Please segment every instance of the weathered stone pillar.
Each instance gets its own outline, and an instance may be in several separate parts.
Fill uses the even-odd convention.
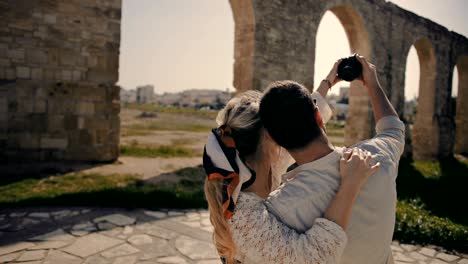
[[[121,0],[85,1],[74,0],[68,1],[50,0],[52,1],[6,1],[0,5],[0,91],[0,157],[3,162],[30,160],[113,161],[119,156],[119,88],[114,85],[118,79],[118,63],[120,36]]]
[[[456,110],[456,131],[455,152],[458,153],[468,154],[468,89],[468,56],[461,56],[457,61],[456,68],[457,66],[459,79],[458,82],[458,92]]]
[[[234,54],[234,75],[233,86],[236,88],[237,92],[241,92],[253,89],[254,87],[254,61],[255,39],[255,16],[252,1],[250,0],[229,0],[231,7],[235,23]]]

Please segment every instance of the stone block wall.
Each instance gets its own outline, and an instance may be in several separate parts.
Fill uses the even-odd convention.
[[[0,1],[0,72],[0,155],[2,162],[33,160],[111,161],[118,157],[119,131],[119,88],[114,85],[118,79],[118,69],[120,36],[121,0],[33,0]]]

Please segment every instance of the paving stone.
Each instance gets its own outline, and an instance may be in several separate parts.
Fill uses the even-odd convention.
[[[205,210],[200,210],[199,212],[201,217],[203,218],[204,217],[209,217],[209,211]]]
[[[86,259],[84,263],[82,264],[109,264],[110,262],[110,261],[106,259],[101,256],[95,255],[97,256],[92,256]]]
[[[120,214],[112,214],[110,215],[104,216],[102,217],[96,218],[92,221],[96,222],[100,222],[105,221],[109,222],[118,226],[124,226],[134,224],[136,221],[136,219]]]
[[[86,222],[86,223],[77,224],[73,226],[71,231],[69,232],[72,234],[76,236],[83,236],[95,231],[97,231],[97,229],[94,225],[94,224],[90,222]]]
[[[192,218],[198,219],[200,218],[200,214],[197,212],[188,212],[185,214],[188,219],[194,219]]]
[[[75,256],[56,250],[51,250],[47,255],[47,256],[44,261],[43,264],[77,264],[81,263],[81,259]]]
[[[9,229],[12,225],[11,223],[5,223],[7,224],[0,225],[0,230],[5,230]]]
[[[428,263],[431,264],[447,264],[447,262],[437,259],[433,259]]]
[[[182,223],[189,226],[193,228],[201,228],[200,222],[198,221],[191,222],[189,221],[182,221]]]
[[[208,243],[201,241],[185,236],[181,236],[176,239],[175,244],[176,248],[183,254],[193,260],[209,259],[213,259],[219,257],[214,246],[212,243]]]
[[[67,247],[62,250],[74,255],[82,257],[87,257],[108,249],[117,245],[123,243],[123,241],[105,236],[97,233],[94,233],[78,238],[74,243]]]
[[[28,213],[26,212],[14,212],[10,213],[9,217],[13,218],[22,217],[26,215]]]
[[[119,227],[117,227],[110,229],[101,231],[98,233],[103,234],[104,234],[104,235],[112,237],[116,237],[121,233],[123,229]]]
[[[41,261],[28,261],[24,262],[16,262],[13,264],[18,264],[16,263],[23,264],[41,264]]]
[[[66,241],[73,240],[75,237],[67,233],[62,229],[57,229],[55,231],[38,236],[32,238],[29,240],[36,241]]]
[[[129,255],[134,254],[140,251],[140,250],[128,244],[123,244],[121,245],[110,249],[101,253],[102,256],[106,258],[112,258]]]
[[[28,249],[31,250],[50,249],[55,249],[63,247],[71,243],[69,242],[71,241],[43,241],[45,242],[40,242],[38,243],[34,246]]]
[[[132,264],[136,263],[137,260],[137,256],[124,256],[126,257],[122,257],[116,258],[113,264]]]
[[[195,263],[197,264],[220,264],[221,262],[219,258],[218,259],[206,260],[202,260]]]
[[[4,255],[19,251],[26,249],[35,245],[33,243],[25,242],[19,242],[9,245],[0,247],[0,255]]]
[[[428,258],[427,257],[417,252],[414,252],[414,251],[410,253],[409,256],[410,257],[416,260],[424,261]]]
[[[125,226],[123,232],[121,232],[125,235],[129,235],[133,233],[133,227],[129,226]]]
[[[165,240],[160,238],[154,238],[152,244],[147,244],[138,246],[138,247],[143,253],[144,254],[140,256],[140,260],[148,260],[153,259],[159,257],[169,256],[174,255],[178,253],[174,248],[172,248],[168,241]]]
[[[417,247],[413,245],[403,244],[401,244],[400,247],[404,249],[406,251],[413,251],[417,249]]]
[[[417,262],[413,259],[401,253],[399,253],[397,252],[394,256],[394,260],[397,261],[408,263],[414,263]]]
[[[99,230],[110,230],[116,227],[117,226],[113,224],[108,222],[101,222],[97,224]]]
[[[212,226],[212,225],[209,218],[205,218],[207,219],[202,219],[201,221],[201,225],[204,226]]]
[[[457,256],[444,253],[439,253],[435,256],[438,258],[445,261],[450,262],[454,261],[460,258]]]
[[[214,227],[212,226],[206,226],[202,227],[202,229],[208,232],[212,233],[214,231]]]
[[[40,223],[40,222],[41,221],[30,218],[25,218],[20,221],[22,222],[18,224],[12,228],[11,228],[8,230],[15,231],[16,231],[24,229],[28,227],[29,226]]]
[[[81,230],[86,229],[84,230],[91,229],[95,229],[95,228],[94,224],[88,221],[88,222],[77,224],[76,224],[71,228],[74,230]]]
[[[11,253],[6,255],[0,256],[0,263],[3,263],[10,262],[16,259],[21,253],[19,252],[14,252],[16,253]]]
[[[168,216],[172,217],[179,216],[183,216],[184,214],[183,212],[177,211],[169,211],[168,214]]]
[[[28,216],[30,217],[39,218],[48,218],[50,217],[50,213],[46,212],[34,212],[32,214],[31,212]]]
[[[59,211],[53,212],[51,213],[54,217],[56,220],[64,218],[70,215],[71,213],[71,211],[69,210],[61,210]]]
[[[156,260],[160,263],[171,264],[185,264],[188,262],[185,259],[179,256],[170,256],[166,257],[159,258]]]
[[[137,246],[140,245],[149,244],[153,242],[152,238],[149,236],[145,234],[141,234],[139,235],[135,235],[130,237],[127,241],[132,244]]]
[[[420,253],[427,256],[432,257],[434,257],[436,253],[437,252],[433,249],[425,247],[424,247],[420,249],[419,252]]]
[[[81,214],[86,214],[92,211],[89,209],[83,209],[82,211],[81,209]]]
[[[36,250],[32,251],[26,251],[16,260],[22,262],[29,261],[42,260],[46,255],[47,251],[45,250]]]
[[[395,252],[403,252],[404,250],[398,246],[393,244],[391,246],[392,251]]]
[[[456,263],[458,264],[468,264],[468,259],[461,259],[461,260]]]
[[[149,216],[159,219],[161,219],[166,217],[169,215],[165,212],[157,211],[149,211],[145,210],[144,213]]]
[[[172,231],[164,229],[160,227],[151,224],[145,223],[146,224],[138,225],[137,224],[136,229],[140,230],[145,233],[149,235],[155,236],[161,238],[169,240],[174,238],[178,236],[178,234]]]

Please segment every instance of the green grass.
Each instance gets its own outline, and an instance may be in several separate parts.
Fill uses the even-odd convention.
[[[178,170],[174,174],[182,179],[177,183],[154,185],[145,183],[134,175],[117,175],[85,174],[77,173],[50,177],[42,179],[26,179],[16,182],[0,186],[0,207],[7,208],[22,206],[106,206],[130,208],[199,208],[206,207],[203,191],[203,182],[205,175],[201,167],[196,167]]]
[[[135,129],[123,127],[121,129],[121,135],[122,137],[139,136],[144,136],[151,135],[153,132],[151,130],[141,129]]]
[[[157,146],[153,147],[153,146],[129,145],[120,145],[120,152],[122,156],[145,157],[153,158],[158,157],[166,158],[183,157],[192,157],[201,156],[201,153],[198,153],[191,149],[181,146],[175,146],[169,145]]]
[[[326,136],[333,137],[343,137],[344,139],[344,131],[342,130],[331,129],[327,129],[326,134],[328,135]]]
[[[162,113],[168,113],[181,114],[193,116],[208,119],[213,120],[216,118],[218,111],[212,110],[201,110],[190,108],[170,107],[166,107],[151,105],[128,104],[123,105],[124,108],[132,109],[144,111],[152,111]]]
[[[331,129],[338,130],[344,130],[345,126],[345,122],[343,121],[336,121],[330,120],[330,121],[326,123],[326,126],[327,130],[333,130]]]

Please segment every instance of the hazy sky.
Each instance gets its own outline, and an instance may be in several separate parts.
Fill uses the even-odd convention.
[[[153,84],[157,93],[179,91],[192,88],[224,89],[232,86],[233,75],[234,23],[228,0],[123,0],[122,29],[119,84],[126,88],[134,88],[138,85]],[[391,0],[396,4],[419,15],[426,17],[458,33],[468,36],[468,18],[465,13],[468,8],[468,1],[461,0],[430,1],[426,0]],[[348,55],[349,45],[342,27],[337,18],[328,11],[320,23],[317,39],[315,80],[321,80],[337,58]],[[413,47],[408,56],[406,85],[405,94],[412,99],[417,92],[419,73],[419,65],[416,52]]]

